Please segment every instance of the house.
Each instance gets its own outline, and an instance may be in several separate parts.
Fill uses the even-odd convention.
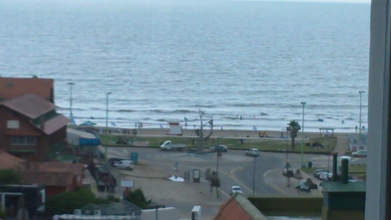
[[[0,151],[0,162],[1,160],[0,166],[0,170],[5,169],[10,169],[20,171],[25,169],[26,162],[24,160],[14,156],[3,151]]]
[[[234,219],[251,220],[255,219],[264,220],[268,219],[249,201],[243,195],[236,193],[220,206],[220,210],[216,216],[215,216],[214,220],[227,220]]]
[[[46,196],[48,197],[64,192],[72,192],[75,188],[74,175],[70,173],[56,172],[46,172],[29,170],[21,171],[22,177],[21,184],[32,184],[43,185],[45,186]]]
[[[34,161],[47,161],[49,157],[49,152],[54,150],[53,148],[57,145],[65,145],[66,141],[66,126],[69,120],[63,115],[56,113],[56,106],[52,103],[37,95],[33,94],[26,94],[8,99],[0,103],[0,115],[2,116],[0,119],[0,150],[5,151],[14,155],[20,157]]]
[[[79,163],[70,163],[56,162],[52,161],[54,162],[34,163],[30,163],[29,165],[29,169],[32,170],[36,170],[40,172],[46,172],[61,173],[65,174],[68,173],[72,175],[72,190],[76,187],[81,186],[83,185],[84,165]]]
[[[75,163],[51,162],[38,163],[36,162],[27,162],[24,170],[20,172],[22,175],[21,184],[36,184],[45,186],[46,194],[49,197],[59,193],[66,192],[70,192],[83,185],[84,172],[84,168],[83,164]]]
[[[21,179],[20,184],[27,185],[44,185],[46,192],[46,196],[51,196],[62,192],[66,192],[73,191],[75,188],[83,185],[84,172],[84,168],[83,164],[75,163],[49,162],[37,163],[39,162],[30,162],[26,160],[21,159],[11,155],[5,152],[0,152],[0,169],[10,169],[21,172]]]
[[[0,101],[12,98],[17,97],[24,94],[34,94],[40,97],[49,102],[54,103],[54,79],[43,79],[34,77],[32,78],[18,78],[0,77]]]
[[[16,184],[12,185],[0,185],[0,212],[7,212],[7,219],[23,219],[20,214],[24,213],[24,216],[28,219],[35,219],[45,211],[45,200],[46,202],[45,194],[45,190],[42,185],[30,184]]]

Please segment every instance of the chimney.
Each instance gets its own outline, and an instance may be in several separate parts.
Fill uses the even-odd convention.
[[[348,182],[348,168],[349,160],[345,158],[346,159],[342,159],[341,166],[341,181],[343,184],[347,184]]]
[[[337,158],[338,154],[337,152],[333,152],[333,159],[332,174],[333,174],[332,177],[332,181],[337,181]]]

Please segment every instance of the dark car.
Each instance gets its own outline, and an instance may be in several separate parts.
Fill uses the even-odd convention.
[[[228,151],[228,147],[227,147],[224,145],[218,145],[210,147],[210,150],[214,152],[226,152]]]
[[[312,188],[313,189],[318,189],[318,185],[314,183],[313,183],[312,179],[308,178],[309,179],[300,181],[296,187],[297,190],[299,191],[306,192],[310,192]]]

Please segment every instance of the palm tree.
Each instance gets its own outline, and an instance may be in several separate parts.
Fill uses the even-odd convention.
[[[298,131],[302,128],[301,127],[297,121],[293,120],[288,123],[288,125],[287,130],[290,131],[290,134],[292,142],[291,143],[293,151],[295,147],[295,139],[297,136]]]

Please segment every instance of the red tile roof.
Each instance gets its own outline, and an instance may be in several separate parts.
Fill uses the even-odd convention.
[[[30,93],[35,94],[50,102],[54,102],[54,95],[53,91],[54,85],[54,79],[34,78],[16,78],[0,77],[0,99],[7,99]]]
[[[235,219],[246,220],[266,220],[267,218],[243,196],[239,194],[234,194],[234,195],[230,197],[227,201],[223,203],[220,207],[219,213],[215,216],[214,220],[231,220]]]
[[[3,151],[0,151],[0,169],[9,169],[20,170],[24,170],[26,162],[22,159],[14,156]]]
[[[45,134],[49,135],[60,129],[64,127],[69,123],[69,119],[66,117],[62,115],[57,115],[57,116],[49,120],[44,122],[44,124],[43,128],[41,127],[40,127],[44,132]]]
[[[77,163],[73,163],[55,162],[45,162],[41,163],[30,163],[30,169],[39,171],[44,172],[54,172],[67,173],[71,173],[74,175],[80,175],[83,171],[84,167],[83,164]]]
[[[56,109],[56,106],[53,104],[38,96],[34,94],[27,94],[6,100],[3,103],[3,105],[30,118],[30,119],[34,119],[46,113],[47,113]]]
[[[73,180],[74,176],[72,173],[54,172],[46,172],[29,170],[21,171],[22,177],[21,183],[24,184],[42,184],[46,186],[68,186],[72,185]]]

